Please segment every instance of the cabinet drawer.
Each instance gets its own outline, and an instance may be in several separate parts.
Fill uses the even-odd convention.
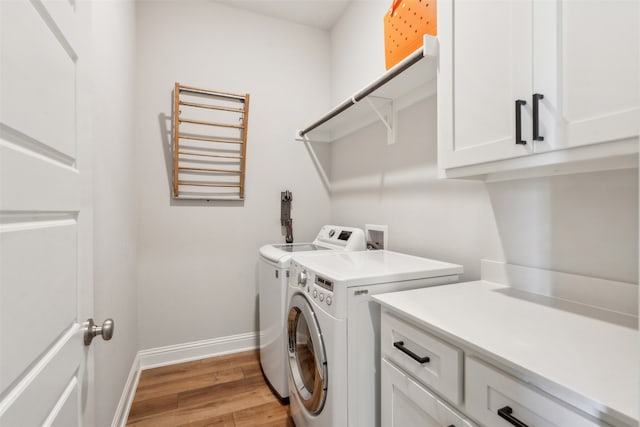
[[[587,426],[591,427],[605,425],[589,419],[570,409],[554,399],[545,395],[529,386],[471,357],[467,357],[465,363],[466,374],[465,378],[466,402],[466,411],[468,415],[486,426],[495,427],[509,427],[525,425],[529,427],[554,427],[561,426],[582,427]],[[506,418],[512,418],[510,422]]]
[[[460,404],[462,400],[462,351],[451,345],[446,343],[423,330],[386,312],[382,314],[381,329],[381,351],[384,357],[396,364],[411,376],[423,383],[455,404]],[[424,358],[420,361],[416,359]]]
[[[381,426],[386,427],[410,427],[414,426],[427,427],[472,427],[471,423],[459,415],[444,403],[440,401],[426,389],[411,379],[403,372],[383,358],[381,365]]]

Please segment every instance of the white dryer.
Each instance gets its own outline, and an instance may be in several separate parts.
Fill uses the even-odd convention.
[[[334,251],[359,251],[367,249],[363,230],[357,228],[329,225],[325,225],[320,230],[314,241],[309,243],[287,244],[270,244],[261,247],[259,251],[259,305],[260,341],[260,362],[265,376],[275,392],[283,399],[288,396],[286,342],[285,338],[286,330],[285,322],[287,307],[287,276],[291,258],[295,253],[319,254]]]
[[[314,256],[296,255],[291,260],[288,294],[289,307],[287,321],[290,402],[291,414],[297,427],[373,427],[379,425],[380,398],[380,351],[379,346],[380,306],[370,299],[371,295],[456,282],[464,267],[459,265],[382,250],[376,251],[332,253]]]

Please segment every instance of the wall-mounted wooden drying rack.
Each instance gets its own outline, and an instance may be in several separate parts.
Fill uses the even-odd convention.
[[[249,94],[240,95],[182,85],[175,82],[173,114],[173,197],[181,199],[232,200],[243,200],[244,195],[248,118],[249,114]]]

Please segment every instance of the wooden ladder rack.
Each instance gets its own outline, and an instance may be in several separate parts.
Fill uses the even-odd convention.
[[[244,196],[248,118],[249,114],[249,94],[242,95],[192,87],[175,83],[173,109],[173,197],[183,199],[204,199],[243,200]]]

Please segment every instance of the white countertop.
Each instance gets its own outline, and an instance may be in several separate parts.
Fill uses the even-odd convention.
[[[638,321],[637,317],[599,309],[567,301],[529,293],[505,286],[485,281],[477,281],[372,296],[384,307],[400,313],[428,329],[455,343],[506,366],[540,388],[592,414],[605,413],[630,425],[637,425],[640,381],[638,369],[640,342],[637,329]]]

